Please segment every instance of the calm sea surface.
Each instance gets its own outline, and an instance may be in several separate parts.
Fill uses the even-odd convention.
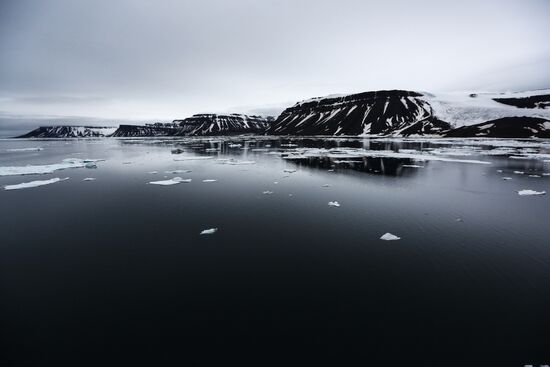
[[[518,366],[550,363],[550,175],[550,141],[516,141],[344,139],[280,139],[237,137],[198,139],[0,140],[0,167],[53,164],[67,158],[102,159],[95,168],[69,168],[48,174],[0,177],[0,353],[2,365],[131,365],[139,361],[161,366],[174,366],[252,361],[259,366],[278,360],[280,364],[386,365],[459,366]],[[3,186],[56,177],[70,179],[41,187],[4,191]],[[170,186],[147,184],[176,177],[193,181]],[[547,191],[547,195],[521,196],[517,192],[521,190]],[[388,231],[402,240],[384,241],[379,238]],[[218,228],[213,235],[199,235],[204,229]],[[26,151],[18,149],[43,147],[41,151]],[[180,147],[182,154],[170,153]],[[327,205],[337,200],[339,207]]]

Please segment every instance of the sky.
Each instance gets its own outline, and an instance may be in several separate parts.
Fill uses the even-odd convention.
[[[275,114],[299,100],[336,93],[350,93],[382,89],[405,89],[422,91],[485,90],[520,90],[550,87],[550,0],[415,0],[368,1],[364,0],[157,0],[0,0],[0,130],[14,130],[52,123],[102,125],[132,121],[141,122],[168,121],[197,113],[228,112]]]

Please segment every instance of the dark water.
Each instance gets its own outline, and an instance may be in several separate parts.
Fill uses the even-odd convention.
[[[231,141],[205,140],[156,140],[0,141],[0,167],[58,163],[66,157],[104,159],[95,169],[68,169],[45,175],[0,177],[0,186],[58,177],[71,179],[42,187],[0,192],[0,328],[2,365],[131,365],[139,362],[162,366],[241,363],[291,365],[310,365],[323,362],[335,365],[512,366],[550,363],[550,195],[518,196],[518,189],[550,190],[550,163],[548,142],[505,142],[510,152],[504,155],[484,155],[497,147],[473,141],[297,140],[297,156],[305,154],[301,148],[346,148],[394,151],[405,149],[434,153],[433,149],[450,149],[437,157],[486,161],[491,164],[438,161],[419,162],[409,158],[330,158],[313,154],[301,159],[283,159],[277,153],[294,147],[280,147],[290,141],[235,138]],[[253,164],[231,165],[217,159],[173,161],[195,155],[257,162]],[[163,187],[146,183],[173,177],[191,178],[193,182]],[[6,152],[7,148],[44,147],[40,152]],[[398,241],[383,241],[378,238],[388,231],[403,238]],[[202,230],[215,227],[220,230],[211,236],[198,235]],[[164,171],[189,168],[190,173],[168,174]],[[172,148],[182,147],[184,154],[170,154]],[[339,201],[341,207],[328,207],[328,201]],[[238,142],[248,149],[228,147]],[[514,154],[530,159],[509,159]],[[96,181],[81,181],[92,176]]]

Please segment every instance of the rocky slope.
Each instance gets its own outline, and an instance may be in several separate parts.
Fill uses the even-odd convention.
[[[465,126],[482,125],[486,123],[494,123],[489,130],[476,128],[462,129],[455,134],[466,136],[524,137],[530,131],[534,137],[546,136],[544,131],[549,128],[543,122],[550,119],[550,90],[531,91],[516,93],[441,93],[435,94],[398,90],[369,92],[340,96],[331,96],[303,101],[285,110],[266,132],[275,135],[319,135],[384,136],[441,135],[452,136],[454,130]]]
[[[437,133],[449,129],[450,125],[436,118],[430,105],[420,93],[400,90],[382,91],[368,92],[344,96],[315,99],[300,102],[284,111],[268,130],[268,134],[285,135],[388,135]]]
[[[449,131],[444,135],[447,137],[486,137],[509,138],[550,138],[550,121],[542,118],[528,117],[508,117],[468,126],[463,126]]]
[[[175,134],[177,128],[169,127],[150,126],[128,125],[122,125],[110,136],[117,137],[143,137],[166,136],[170,136]]]
[[[100,137],[109,136],[114,133],[117,128],[115,127],[100,127],[78,126],[43,126],[18,137],[19,138],[77,138]]]
[[[174,123],[178,123],[180,127],[176,130],[175,135],[182,136],[211,135],[222,135],[245,134],[249,133],[256,134],[263,134],[270,125],[270,118],[258,116],[252,116],[237,114],[222,115],[218,114],[198,114],[182,120],[174,120]]]

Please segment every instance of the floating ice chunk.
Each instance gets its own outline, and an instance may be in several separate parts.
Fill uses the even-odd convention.
[[[275,184],[276,184],[280,183],[277,181],[272,182]]]
[[[0,167],[0,176],[28,175],[39,174],[50,174],[56,171],[71,168],[84,168],[88,164],[98,162],[103,160],[97,160],[85,159],[85,160],[73,158],[63,159],[62,163],[43,165],[11,166],[13,167]]]
[[[190,170],[173,170],[169,171],[165,171],[165,173],[169,174],[173,174],[188,173],[193,172]]]
[[[283,172],[288,173],[293,173],[297,171],[296,169],[284,169]]]
[[[527,177],[537,178],[541,178],[542,176],[534,174],[530,175]]]
[[[174,161],[182,161],[197,160],[201,160],[212,159],[215,157],[211,156],[190,156],[188,157],[174,158]]]
[[[550,172],[546,172],[548,173],[542,173],[542,176],[550,176]]]
[[[536,191],[528,189],[524,189],[524,190],[517,191],[520,196],[527,196],[540,195],[544,195],[547,193],[544,191]]]
[[[273,191],[270,191],[266,190],[268,191],[263,191],[262,194],[266,195],[270,195],[274,193]]]
[[[336,170],[332,169],[328,169],[330,170],[327,170],[327,172],[333,172]]]
[[[240,148],[243,146],[240,144],[228,144],[228,147],[231,148]]]
[[[204,150],[207,152],[216,152],[221,150],[218,148],[208,148]]]
[[[210,235],[216,233],[218,230],[218,228],[209,228],[211,229],[206,229],[200,232],[200,235]]]
[[[14,148],[6,149],[7,152],[28,152],[37,151],[41,151],[45,148],[37,147],[30,147],[28,148]]]
[[[132,161],[126,161],[121,163],[124,165],[127,165],[135,163]]]
[[[495,172],[499,173],[502,173],[504,171],[500,169]]]
[[[184,150],[180,148],[176,148],[171,150],[171,154],[180,154],[184,152]]]
[[[251,151],[256,152],[268,152],[269,150],[270,149],[262,148],[253,148],[255,149],[251,149]]]
[[[147,172],[150,174],[158,174],[158,171],[149,171],[151,172]]]
[[[216,179],[205,179],[201,181],[204,183],[210,183],[215,182],[218,180]]]
[[[89,178],[84,178],[83,181],[94,181],[97,179],[95,178],[91,178],[87,177]]]
[[[322,187],[328,188],[326,187],[331,187],[331,185],[329,184],[323,184]]]
[[[225,163],[225,164],[234,165],[249,165],[256,164],[256,162],[254,161],[250,161],[242,160],[244,161],[234,160],[230,160],[226,162]]]
[[[149,184],[156,185],[167,186],[174,185],[182,183],[189,183],[193,180],[191,179],[183,179],[180,177],[174,177],[174,178],[166,180],[156,181],[149,182]]]
[[[4,186],[5,191],[6,190],[16,190],[21,189],[32,188],[51,184],[62,181],[64,181],[70,179],[68,177],[63,179],[59,178],[54,178],[47,180],[39,180],[23,183],[11,185],[8,185]]]
[[[424,166],[416,165],[409,164],[406,164],[402,165],[402,167],[415,168],[424,168]]]
[[[331,201],[327,203],[329,204],[327,205],[335,207],[340,207],[340,206],[339,202],[335,201]]]
[[[281,147],[296,147],[299,145],[295,144],[280,144]]]
[[[389,233],[386,233],[380,237],[381,240],[390,241],[396,240],[400,240],[401,238],[393,234]]]
[[[513,171],[514,174],[518,174],[522,175],[525,173],[522,171]]]
[[[512,178],[510,177],[502,177],[503,180],[512,180]]]

